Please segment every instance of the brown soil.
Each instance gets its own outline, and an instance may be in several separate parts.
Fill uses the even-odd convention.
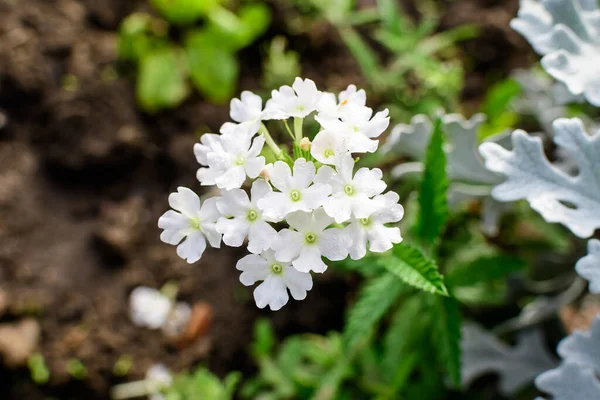
[[[108,74],[115,65],[116,28],[123,17],[144,5],[144,1],[97,0],[0,0],[0,120],[6,117],[6,124],[0,123],[0,304],[0,323],[13,324],[33,314],[42,328],[39,348],[52,372],[49,384],[37,387],[29,379],[26,367],[9,368],[0,364],[0,399],[38,400],[53,396],[63,399],[106,399],[109,387],[123,379],[114,378],[112,368],[120,356],[127,354],[133,358],[133,370],[127,379],[140,378],[151,364],[161,361],[176,372],[202,362],[221,375],[232,369],[251,370],[251,361],[246,353],[255,320],[260,314],[272,319],[281,336],[300,331],[323,332],[341,327],[347,292],[354,284],[332,272],[320,277],[306,301],[290,303],[278,314],[256,309],[249,289],[239,284],[235,263],[244,252],[236,249],[209,249],[199,263],[190,266],[177,257],[173,247],[160,243],[156,220],[167,208],[167,195],[182,184],[202,192],[195,179],[196,162],[191,151],[199,131],[216,130],[228,117],[228,107],[211,105],[195,95],[178,109],[151,116],[140,113],[135,104],[133,82],[126,77],[111,79]],[[523,43],[506,27],[518,1],[462,1],[451,2],[445,28],[470,21],[483,26],[482,38],[465,45],[465,53],[475,61],[467,80],[466,98],[480,99],[486,71],[493,69],[502,73],[523,62]],[[137,328],[128,320],[128,293],[138,285],[157,287],[172,279],[180,285],[180,299],[192,303],[203,300],[213,307],[213,322],[208,334],[186,350],[174,350],[160,333]],[[357,67],[333,33],[325,27],[322,35],[293,38],[292,47],[303,53],[304,74],[326,87],[343,87],[349,83],[360,83]],[[244,65],[240,88],[257,90],[260,74],[259,45],[241,53]],[[89,377],[78,383],[67,373],[66,366],[70,358],[82,360]],[[285,31],[279,1],[274,1],[277,12],[270,36]],[[78,84],[65,90],[64,76],[76,75]]]

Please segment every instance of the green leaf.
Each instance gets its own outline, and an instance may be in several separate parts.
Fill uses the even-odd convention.
[[[512,79],[507,79],[494,85],[488,92],[482,106],[481,110],[487,117],[487,121],[482,127],[479,133],[479,138],[484,139],[493,135],[514,127],[519,119],[519,114],[510,109],[511,102],[521,94],[522,90],[518,82]]]
[[[179,52],[175,49],[171,48],[167,48],[145,55],[140,62],[136,89],[138,102],[143,109],[148,112],[155,112],[164,108],[174,107],[181,103],[187,96],[189,92],[189,88],[186,79],[186,74]]]
[[[167,47],[169,42],[159,34],[162,32],[152,28],[153,24],[153,17],[144,13],[133,13],[125,18],[122,22],[119,28],[118,55],[121,60],[138,61],[145,55],[157,49]]]
[[[253,3],[242,6],[238,11],[237,15],[226,9],[221,8],[209,16],[209,22],[206,27],[205,31],[209,33],[215,42],[221,47],[233,53],[248,46],[253,42],[267,30],[271,21],[271,13],[269,7],[262,3]]]
[[[527,263],[523,260],[512,256],[499,254],[501,255],[494,255],[484,256],[474,260],[466,264],[455,267],[449,272],[446,278],[448,285],[452,287],[459,286],[468,286],[482,282],[486,282],[503,279],[512,273],[523,270],[527,267]]]
[[[214,9],[219,5],[220,0],[150,0],[151,3],[158,12],[168,21],[173,24],[182,25],[191,24]]]
[[[258,357],[267,356],[271,355],[275,344],[276,339],[275,334],[272,327],[270,322],[266,319],[260,319],[255,323],[254,330],[254,339],[252,345],[252,353],[254,357]]]
[[[358,300],[351,308],[348,314],[346,325],[343,332],[344,342],[347,348],[351,348],[363,339],[369,335],[372,329],[394,303],[405,286],[397,277],[391,274],[385,274],[367,282],[358,295]]]
[[[432,299],[434,306],[433,316],[434,326],[434,342],[438,350],[437,354],[454,387],[459,387],[461,383],[461,351],[460,347],[461,333],[461,318],[458,303],[453,297],[441,297],[437,296]]]
[[[230,99],[235,91],[239,72],[239,64],[234,54],[224,47],[211,35],[209,31],[195,31],[186,38],[185,45],[192,81],[197,89],[202,93],[211,101],[218,104],[224,103]]]
[[[390,272],[408,284],[419,289],[432,293],[446,296],[448,293],[444,283],[443,278],[438,271],[438,265],[432,260],[427,258],[418,248],[402,243],[395,245],[390,256],[380,257],[379,264],[383,266]]]
[[[445,228],[449,215],[447,201],[448,180],[446,172],[446,156],[442,146],[444,146],[443,127],[442,121],[438,118],[435,124],[434,129],[427,150],[424,172],[419,195],[419,201],[420,209],[416,229],[418,235],[426,245],[435,245],[441,236]]]

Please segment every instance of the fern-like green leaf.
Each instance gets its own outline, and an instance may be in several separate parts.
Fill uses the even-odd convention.
[[[412,286],[417,288],[434,294],[447,295],[448,293],[444,283],[443,278],[438,271],[437,264],[432,260],[427,258],[418,248],[402,243],[394,246],[391,256],[381,257],[379,260],[380,265],[384,266],[387,270],[403,281]]]
[[[434,129],[427,150],[424,172],[419,194],[419,199],[420,210],[416,230],[419,237],[426,245],[434,245],[438,241],[444,230],[449,216],[447,201],[448,180],[446,172],[446,156],[443,148],[444,144],[443,127],[441,119],[438,119],[435,123]]]
[[[440,297],[436,296],[433,300],[434,307],[434,341],[438,350],[437,353],[440,360],[454,387],[459,387],[461,383],[461,352],[460,348],[461,332],[461,319],[460,312],[457,300],[452,297]]]
[[[367,282],[358,295],[358,299],[349,312],[343,335],[345,344],[347,348],[352,348],[362,339],[368,336],[372,329],[397,299],[399,295],[406,286],[392,274],[385,274]]]

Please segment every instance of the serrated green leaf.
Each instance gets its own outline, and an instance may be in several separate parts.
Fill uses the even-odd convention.
[[[185,48],[188,59],[192,81],[197,89],[203,94],[212,102],[219,104],[228,101],[232,96],[235,90],[239,73],[239,64],[234,54],[228,49],[220,44],[210,32],[199,30],[188,35],[185,42]]]
[[[358,295],[358,300],[351,308],[348,315],[346,325],[343,334],[344,338],[344,342],[347,348],[353,347],[361,340],[368,336],[373,328],[397,299],[405,285],[392,274],[385,274],[367,282]]]
[[[478,258],[466,264],[457,266],[450,271],[445,279],[451,287],[472,285],[477,283],[503,279],[512,273],[523,270],[527,267],[527,263],[523,260],[509,255],[498,254],[500,255],[489,255]]]
[[[434,313],[433,317],[435,334],[434,341],[438,349],[438,355],[442,364],[454,387],[460,387],[461,381],[461,351],[460,347],[461,333],[461,318],[458,303],[453,297],[433,297]]]
[[[379,263],[394,275],[406,283],[417,288],[434,294],[447,295],[448,293],[444,283],[442,275],[439,273],[437,264],[432,260],[427,258],[418,248],[402,243],[394,246],[391,255],[379,258]]]
[[[447,201],[448,180],[446,172],[446,156],[443,148],[444,144],[443,127],[442,120],[438,119],[435,123],[434,128],[427,150],[424,173],[419,194],[419,201],[420,209],[416,229],[419,238],[427,245],[435,245],[444,231],[449,215]]]
[[[174,107],[180,104],[187,96],[189,92],[189,88],[187,83],[185,69],[179,52],[173,48],[166,48],[144,55],[140,60],[136,91],[139,104],[146,112],[155,112],[161,109],[166,108]]]

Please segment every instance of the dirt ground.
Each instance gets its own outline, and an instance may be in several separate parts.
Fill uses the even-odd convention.
[[[48,385],[33,385],[26,366],[6,359],[0,365],[0,399],[38,400],[52,396],[62,399],[106,399],[109,386],[124,380],[111,373],[115,362],[125,353],[133,358],[133,368],[126,380],[142,377],[149,366],[160,361],[176,372],[201,362],[222,375],[231,370],[253,371],[252,361],[246,353],[255,319],[261,315],[271,318],[281,336],[301,331],[322,332],[342,327],[344,307],[357,281],[331,273],[318,278],[306,301],[291,303],[277,314],[255,308],[250,290],[239,283],[235,263],[244,252],[237,249],[209,249],[199,263],[190,266],[177,257],[173,247],[160,243],[156,220],[168,208],[167,195],[182,184],[203,193],[195,178],[196,163],[191,149],[200,132],[215,130],[228,118],[228,106],[214,106],[195,94],[178,109],[151,116],[141,113],[135,105],[133,81],[128,77],[112,78],[116,62],[116,30],[121,19],[133,11],[146,7],[144,1],[101,0],[0,0],[0,329],[11,328],[32,317],[39,328],[39,343],[22,333],[13,346],[34,346],[44,357],[52,374]],[[508,21],[516,13],[518,0],[459,0],[449,3],[442,29],[470,22],[481,26],[480,37],[463,45],[468,67],[464,102],[479,102],[491,70],[500,74],[527,63],[530,52],[522,40],[508,28]],[[160,333],[134,327],[128,316],[128,294],[138,285],[157,287],[172,279],[180,285],[180,299],[190,302],[207,301],[215,314],[208,334],[186,349],[176,350]],[[332,32],[325,27],[321,33],[289,38],[291,46],[302,53],[303,75],[332,90],[352,83],[361,83],[357,67]],[[257,89],[260,76],[260,48],[258,44],[241,52],[243,65],[240,89]],[[285,2],[274,1],[274,24],[265,39],[285,32]],[[72,357],[83,361],[89,375],[82,381],[73,380],[65,368]],[[77,86],[65,89],[64,76],[78,76]]]

